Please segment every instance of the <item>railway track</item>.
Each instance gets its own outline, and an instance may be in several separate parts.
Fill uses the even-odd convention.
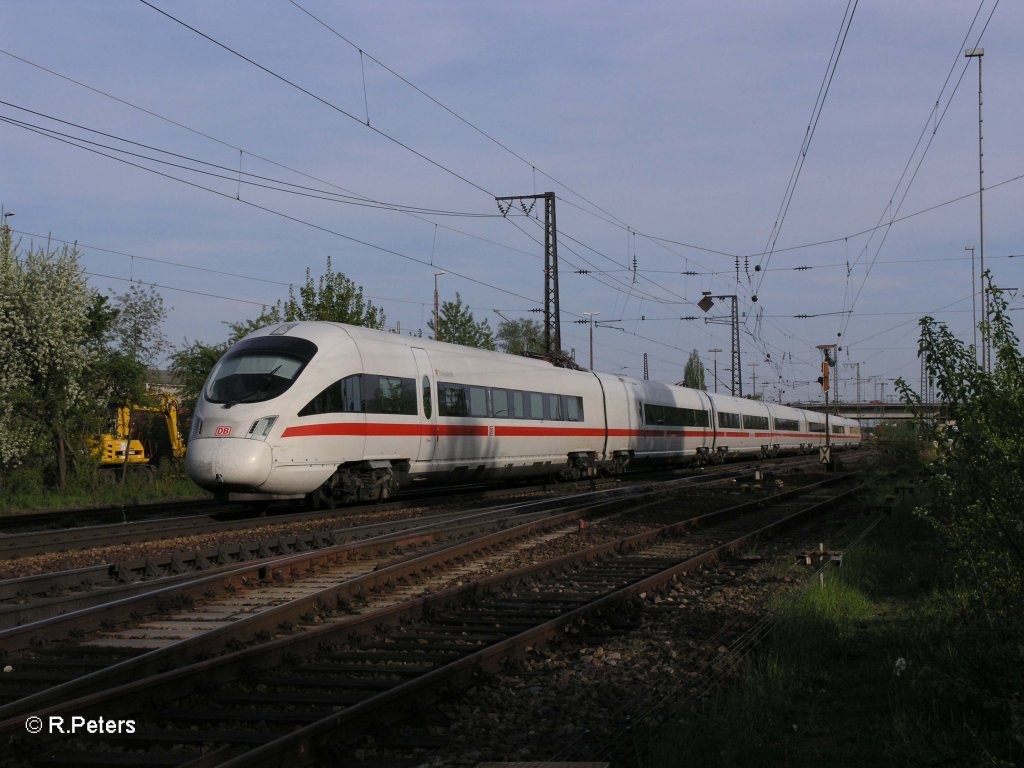
[[[0,593],[7,601],[0,609],[0,647],[10,651],[25,647],[27,642],[50,638],[63,631],[80,632],[99,624],[111,625],[121,620],[120,615],[140,615],[146,603],[189,600],[210,594],[211,590],[234,590],[240,582],[264,582],[277,573],[297,573],[318,567],[321,563],[370,557],[369,553],[399,554],[409,546],[435,545],[454,538],[463,538],[480,531],[510,527],[561,510],[586,506],[594,496],[588,493],[560,499],[521,503],[469,512],[452,512],[323,532],[318,545],[291,552],[282,544],[277,552],[254,552],[254,545],[245,545],[253,557],[232,560],[199,573],[191,572],[165,575],[124,584],[117,577],[127,566],[101,566],[11,580],[0,584]],[[102,609],[106,603],[118,603],[120,614]],[[136,565],[132,573],[141,577],[150,569]],[[179,560],[174,553],[160,560],[161,565]],[[52,592],[65,589],[65,594],[49,597]]]
[[[204,515],[215,514],[219,511],[227,513],[231,508],[210,499],[194,499],[196,500],[137,504],[121,504],[102,507],[84,507],[36,512],[21,512],[0,517],[0,535],[4,536],[35,531],[51,531],[83,526],[125,523],[189,514]]]
[[[232,572],[242,566],[269,562],[276,558],[335,547],[343,544],[405,535],[416,530],[428,531],[474,515],[465,511],[414,517],[339,528],[324,528],[303,534],[278,535],[271,538],[229,543],[198,550],[174,551],[119,562],[36,575],[0,582],[0,628],[9,628],[54,615],[76,611],[90,606],[192,580],[199,575],[215,575]],[[492,517],[529,511],[518,504],[477,512],[477,516]]]
[[[197,536],[216,535],[259,529],[271,525],[301,525],[323,520],[323,527],[333,527],[332,521],[340,522],[361,514],[395,513],[438,501],[449,504],[454,496],[463,504],[504,499],[530,494],[562,495],[572,488],[615,488],[622,480],[604,479],[563,485],[515,488],[469,485],[452,488],[430,488],[404,493],[400,499],[384,504],[352,505],[332,510],[298,511],[286,505],[274,506],[261,512],[248,508],[200,501],[102,510],[84,510],[0,517],[0,561],[47,553],[77,551],[94,548]],[[682,476],[695,478],[741,476],[755,471],[750,464],[729,464],[689,472]],[[626,483],[672,482],[680,477],[680,470],[636,473],[627,479]],[[762,461],[758,466],[769,468],[807,465],[816,463],[805,457],[787,457]],[[108,522],[82,525],[98,517]]]
[[[2,707],[0,732],[13,735],[28,764],[85,764],[83,757],[151,765],[279,764],[308,757],[325,739],[335,740],[395,712],[407,699],[549,638],[568,627],[616,608],[759,535],[807,516],[836,498],[823,484],[791,490],[666,525],[651,524],[668,513],[679,516],[678,503],[661,497],[629,500],[630,516],[649,514],[647,529],[624,538],[614,534],[601,544],[589,538],[611,522],[575,531],[573,551],[510,571],[506,562],[496,574],[480,578],[468,560],[484,560],[483,552],[496,547],[540,547],[542,539],[570,536],[572,516],[543,531],[535,529],[514,543],[506,530],[432,554],[400,559],[320,592],[267,610],[249,620],[249,631],[268,618],[262,643],[196,662],[195,655],[216,653],[209,639],[219,632],[222,652],[227,633],[220,629],[201,634],[196,640],[147,652]],[[107,718],[125,716],[139,725],[135,732],[64,742],[58,752],[50,751],[58,733],[25,737],[25,716],[31,711],[42,717],[97,713]],[[95,669],[106,647],[99,642],[76,658],[86,670]],[[424,585],[410,583],[438,570],[444,562],[447,570],[434,574],[436,594],[423,597]],[[605,502],[605,514],[626,518],[624,500]],[[45,666],[46,652],[34,657]],[[174,655],[187,644],[188,655]]]
[[[323,512],[283,512],[270,516],[263,516],[250,512],[242,515],[237,509],[225,512],[222,507],[216,507],[214,511],[198,511],[192,514],[180,514],[184,509],[175,506],[176,516],[108,524],[79,526],[57,530],[33,530],[0,537],[0,558],[12,558],[52,552],[62,552],[123,544],[252,530],[274,525],[294,524],[315,521],[337,520],[353,514],[353,510],[338,510],[334,515]],[[407,507],[410,502],[396,502],[386,508],[397,510]]]
[[[578,494],[567,498],[520,503],[470,514],[452,513],[424,520],[394,522],[373,530],[378,534],[320,550],[219,569],[200,577],[166,579],[154,584],[115,589],[91,599],[107,601],[0,631],[0,645],[5,651],[5,662],[18,671],[7,676],[1,696],[6,695],[8,703],[100,668],[113,666],[142,652],[173,645],[176,662],[201,653],[217,652],[276,630],[279,625],[316,612],[321,604],[351,603],[366,590],[378,588],[383,567],[397,558],[399,563],[384,571],[386,577],[400,571],[404,577],[492,547],[572,522],[588,511],[625,503],[632,496],[655,493],[649,489],[623,488],[608,492]],[[469,538],[469,546],[449,546],[432,555],[406,562],[414,552]],[[84,646],[86,655],[99,654],[98,663],[79,665],[74,658]],[[66,610],[81,605],[83,597],[57,604]],[[55,643],[34,659],[34,649],[45,643]],[[20,615],[32,616],[40,607],[27,605]],[[103,638],[81,641],[102,630]]]

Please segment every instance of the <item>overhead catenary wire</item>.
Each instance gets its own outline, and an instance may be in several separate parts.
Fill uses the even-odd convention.
[[[803,140],[770,235],[762,255],[763,259],[760,265],[763,270],[770,265],[773,251],[783,227],[791,203],[796,190],[803,167],[838,66],[859,0],[848,0],[842,21],[819,90]],[[765,277],[762,273],[753,292],[759,294]]]
[[[138,0],[142,3],[214,44],[274,77],[291,86],[351,119],[361,123],[358,117],[278,73],[266,67],[236,50],[169,13],[161,9],[147,0]],[[413,153],[488,195],[493,198],[495,196],[476,183],[400,141],[383,131],[370,125],[367,119],[366,127],[376,132],[405,149]],[[329,29],[350,45],[356,48],[362,56],[366,53],[363,49],[342,36],[296,3],[292,3],[298,8],[322,25]],[[488,134],[467,121],[445,106],[445,109],[488,137],[492,138]],[[417,87],[416,90],[425,95],[440,106],[438,101]],[[523,162],[529,162],[518,154],[512,153]],[[602,209],[603,213],[609,216],[615,217]],[[530,165],[535,170],[540,170],[534,164]],[[499,142],[497,142],[504,149],[509,149]],[[405,82],[412,85],[407,79],[401,78]],[[573,192],[582,199],[586,198]],[[389,72],[398,75],[388,68]],[[620,221],[620,226],[626,226]],[[588,200],[588,204],[595,205]],[[544,173],[549,178],[555,179]]]
[[[384,131],[363,121],[359,117],[328,100],[245,55],[146,0],[137,1],[235,56],[243,60],[272,77],[299,91],[341,115],[355,121],[390,142],[413,154],[446,173],[471,186],[490,197],[495,197],[491,192],[457,172]]]
[[[311,193],[254,182],[250,178],[268,178],[241,171],[237,172],[226,167],[164,150],[158,147],[134,141],[109,133],[89,128],[25,108],[7,101],[0,101],[3,104],[57,122],[121,141],[193,163],[222,171],[218,173],[206,170],[126,151],[120,148],[17,120],[0,116],[0,120],[47,136],[56,140],[65,142],[96,154],[126,163],[140,169],[149,171],[229,197],[239,202],[244,202],[237,193],[231,196],[209,187],[154,170],[138,163],[128,161],[118,155],[160,164],[181,170],[199,173],[223,180],[238,181],[238,183],[266,188],[309,197]],[[370,205],[403,212],[413,210],[421,214],[444,215],[460,215],[496,217],[498,214],[478,214],[459,212],[447,212],[428,209],[413,209],[407,206],[399,206],[395,204],[363,203],[370,199],[360,198],[356,200],[347,200],[337,201],[359,205]],[[636,289],[624,283],[617,286],[607,286],[614,289],[626,291],[632,295],[636,294]],[[306,189],[310,187],[274,180],[276,182]],[[650,300],[659,300],[651,295]]]
[[[890,224],[902,207],[924,161],[941,124],[958,89],[969,62],[963,64],[960,76],[946,100],[946,106],[936,120],[930,137],[925,146],[894,210],[892,207],[893,201],[899,194],[900,186],[904,180],[925,134],[957,66],[960,61],[963,48],[978,20],[986,0],[980,0],[974,17],[957,50],[935,103],[935,108],[929,112],[921,133],[888,202],[879,218],[879,225],[884,220],[886,212],[890,211]],[[884,244],[886,236],[891,228],[887,226],[881,242],[875,252],[874,260],[867,266],[863,279],[848,309],[854,310],[875,262]],[[989,14],[976,39],[976,44],[980,42],[999,4],[999,0],[995,0]],[[841,327],[841,333],[845,333],[849,324],[849,318]]]
[[[231,194],[139,164],[129,160],[102,152],[96,149],[71,143],[75,146],[165,178],[277,216],[282,218],[368,248],[428,267],[432,266],[429,261],[359,238],[338,231],[248,200],[236,198]],[[471,282],[532,303],[533,299],[510,290],[470,276],[453,269],[446,269],[449,273]],[[67,141],[58,137],[57,141]]]
[[[334,200],[348,204],[426,215],[483,218],[499,218],[498,214],[425,208],[398,203],[382,201],[358,195],[340,195],[324,190],[248,172],[236,172],[225,166],[129,139],[75,123],[0,99],[0,104],[24,111],[63,124],[156,152],[225,172],[220,174],[176,164],[91,141],[4,116],[0,119],[17,126],[88,143],[118,152],[223,179],[234,179],[229,173],[272,183],[263,185],[255,181],[244,181],[248,185],[285,193],[316,197],[325,200]],[[840,242],[881,229],[951,204],[976,196],[979,192],[974,191],[897,218],[874,227],[837,238],[777,250],[776,254]],[[588,273],[612,274],[616,272],[639,274],[657,273],[662,274],[681,273],[677,270],[653,270],[637,269],[601,270],[586,259],[591,268]],[[805,270],[849,266],[849,264],[821,264],[797,267],[769,268],[763,271]],[[882,264],[954,260],[958,258],[939,258],[935,259],[874,260]],[[573,237],[564,235],[569,239],[612,263],[616,263],[614,259]],[[1023,174],[989,185],[988,191],[1024,179]],[[714,270],[703,272],[687,272],[681,274],[702,275],[728,275],[732,270]],[[494,241],[487,241],[499,246],[508,247]],[[524,251],[518,251],[526,255],[534,255]],[[680,297],[687,303],[693,303]]]
[[[390,208],[394,210],[397,210],[405,212],[420,213],[428,215],[442,215],[442,212],[430,209],[417,209],[410,206],[400,206],[393,204],[383,204],[379,206],[381,207]],[[219,175],[220,178],[225,179],[229,178],[232,180],[239,179],[239,184],[241,184],[241,178],[243,175],[248,177],[252,174],[243,174],[241,171],[237,172],[233,169],[228,169],[227,167],[218,165],[217,167],[224,171],[224,174]],[[193,28],[186,24],[184,26],[188,27],[205,38],[209,39],[214,42],[228,50],[231,50],[231,52],[241,56],[246,60],[258,67],[262,70],[270,72],[269,70],[261,65],[249,59],[243,55],[239,54],[226,46],[224,46],[211,38],[207,35]],[[487,214],[476,214],[460,212],[448,212],[448,215],[467,215],[472,216],[483,215],[485,216]],[[156,10],[160,10],[153,6],[144,0],[139,0],[146,5],[152,7]],[[146,158],[153,162],[159,162],[166,163],[166,161],[162,161],[151,158]],[[311,94],[300,86],[297,86],[305,93],[309,93],[309,95],[313,95],[315,98],[315,94]],[[246,181],[247,184],[255,186],[260,186],[250,181]],[[202,172],[204,171],[198,171],[197,169],[189,168],[190,171],[195,172]],[[218,176],[218,174],[212,174],[208,172],[204,172],[209,175]],[[307,193],[299,192],[295,192],[295,194],[309,194]],[[113,151],[124,152],[124,150],[117,149],[119,150],[110,150]],[[366,204],[371,205],[379,201],[375,201]],[[191,158],[188,159],[198,162],[203,162]],[[654,300],[658,300],[657,298],[652,296],[651,299]],[[18,109],[17,105],[11,105],[16,107]],[[181,125],[180,123],[176,123],[174,124]],[[346,114],[348,116],[352,116],[347,113]],[[92,129],[84,129],[87,130],[94,130]],[[230,176],[227,175],[230,171]],[[236,200],[238,196],[236,193]],[[156,150],[159,151],[165,151],[163,150]],[[165,13],[164,15],[170,15]],[[181,156],[180,154],[175,156]],[[351,202],[346,200],[345,202]],[[172,154],[177,154],[175,153],[169,153]],[[360,204],[358,203],[352,203],[355,204]],[[596,249],[594,252],[597,253]],[[177,19],[173,19],[177,21]],[[286,80],[288,79],[282,78]]]
[[[1,48],[0,53],[31,67],[120,104],[190,133],[236,151],[241,152],[268,164],[358,197],[366,197],[357,193],[309,173],[272,159],[249,148],[243,148],[216,136],[171,118],[62,73]],[[434,225],[451,232],[515,252],[526,253],[511,246],[436,222],[430,222]],[[408,211],[401,211],[407,215],[420,218]]]
[[[637,300],[645,298],[645,295],[631,292],[628,288],[622,285],[622,283],[628,283],[628,279],[617,284],[613,282],[608,285],[607,287],[613,290],[621,292],[621,296],[626,298],[630,303],[631,308],[635,309]],[[776,312],[765,315],[766,331],[769,335],[772,333],[769,329],[768,320],[769,322],[771,318],[785,316]],[[568,261],[578,261],[583,268],[588,268],[587,262],[579,260],[577,255],[576,255],[570,251],[571,255],[569,257]],[[642,276],[646,271],[648,274],[653,273],[643,268],[643,260],[641,260],[640,268],[635,273]],[[684,238],[679,240],[679,245],[685,248],[691,248],[695,246],[682,242],[688,239]],[[579,251],[579,256],[589,256],[587,249],[586,251],[587,246],[583,246]],[[663,300],[667,301],[671,300],[665,298],[665,294],[659,293],[659,288],[656,288],[650,292],[662,296]],[[249,158],[246,158],[245,168],[250,171],[254,170],[250,165]],[[584,237],[574,238],[578,245],[588,239]],[[710,272],[714,272],[717,274],[711,275],[716,283],[718,279],[717,270],[707,270]],[[372,57],[368,55],[367,58],[367,67],[371,66]],[[717,252],[724,257],[732,258],[732,254],[726,254],[723,252]],[[626,272],[614,274],[618,278],[623,278],[626,274]],[[600,264],[600,259],[588,259],[588,261],[594,261],[595,263]],[[537,173],[536,167],[530,164],[536,175]],[[644,234],[641,232],[637,232],[639,237],[643,238]],[[370,92],[371,100],[375,100],[373,98],[374,94]],[[782,249],[778,249],[775,254],[780,253]],[[375,115],[375,122],[380,118]],[[570,231],[566,231],[571,237],[572,232]],[[604,270],[605,273],[608,273],[612,270]],[[711,263],[716,259],[708,259]],[[356,48],[361,52],[362,52],[362,48]],[[774,273],[775,269],[774,268],[770,270]],[[883,261],[879,261],[879,263],[887,263]],[[457,166],[455,170],[460,170]],[[232,169],[232,171],[237,171],[237,169]],[[569,205],[573,205],[575,201],[573,203],[569,203]],[[525,251],[520,251],[521,253],[525,253]],[[696,283],[696,281],[692,281],[691,283]],[[617,261],[621,261],[621,259],[617,259]],[[713,249],[707,249],[710,251]]]
[[[2,115],[0,119],[13,125],[74,142],[80,142],[136,158],[228,181],[237,180],[238,184],[289,194],[358,206],[379,208],[422,215],[476,218],[498,218],[497,214],[490,213],[434,209],[376,200],[362,196],[342,195],[331,191],[294,183],[232,168],[95,129],[1,100],[0,104],[32,114],[58,123],[143,149],[195,164],[202,167],[193,167],[113,146]]]

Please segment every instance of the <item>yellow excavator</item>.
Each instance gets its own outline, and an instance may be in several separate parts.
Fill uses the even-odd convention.
[[[130,404],[117,408],[113,432],[101,434],[93,441],[92,453],[99,458],[101,468],[115,469],[130,466],[151,464],[155,458],[153,451],[146,448],[133,426],[133,416],[138,412],[162,414],[169,438],[171,455],[177,460],[185,456],[187,446],[181,436],[178,425],[179,403],[174,396],[166,393],[161,395],[160,405]]]

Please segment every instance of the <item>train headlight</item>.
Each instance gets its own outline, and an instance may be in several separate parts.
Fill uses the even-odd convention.
[[[195,438],[202,436],[203,422],[202,418],[195,416],[193,419],[191,427],[191,433],[189,437],[190,441]]]
[[[274,415],[260,418],[254,422],[247,433],[246,437],[265,441],[279,416]]]

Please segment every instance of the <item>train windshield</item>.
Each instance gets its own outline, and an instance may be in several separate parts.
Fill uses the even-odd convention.
[[[223,403],[227,408],[239,403],[256,403],[276,398],[288,390],[317,350],[316,346],[307,340],[282,336],[253,338],[241,342],[231,349],[218,363],[209,377],[205,393],[207,401],[214,403]]]

